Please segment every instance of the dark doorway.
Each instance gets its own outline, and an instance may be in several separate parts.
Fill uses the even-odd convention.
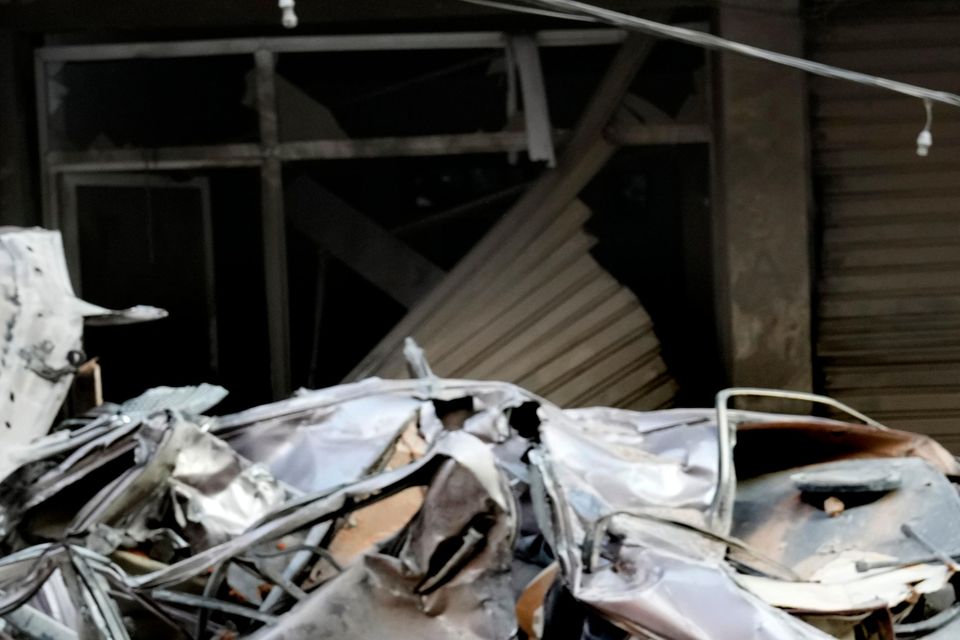
[[[105,398],[119,402],[153,386],[195,384],[217,378],[218,358],[213,273],[213,254],[208,183],[202,178],[178,181],[162,176],[83,176],[72,180],[81,294],[88,301],[110,308],[123,308],[142,303],[167,309],[170,316],[160,321],[127,326],[87,329],[85,341],[88,354],[101,358]]]

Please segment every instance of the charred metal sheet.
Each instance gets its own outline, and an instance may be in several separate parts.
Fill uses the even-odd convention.
[[[832,421],[802,422],[781,416],[762,422],[746,419],[738,424],[735,460],[738,476],[748,478],[777,470],[842,459],[917,457],[924,459],[942,473],[953,476],[960,475],[960,464],[955,457],[928,436],[896,430],[879,430],[870,426]]]
[[[506,639],[516,637],[520,623],[531,639],[562,629],[569,638],[619,640],[628,636],[688,640],[867,638],[881,640],[941,633],[955,624],[953,581],[960,552],[960,502],[952,477],[957,463],[934,443],[872,425],[860,427],[828,419],[709,409],[638,412],[604,407],[564,410],[512,384],[438,379],[414,344],[410,347],[418,380],[369,380],[317,391],[212,420],[199,415],[223,394],[218,388],[159,389],[85,419],[73,420],[22,448],[14,472],[0,484],[0,633],[69,638],[253,637],[262,640],[333,637]],[[778,433],[790,434],[791,450],[771,448],[762,461],[734,456],[734,441],[752,451]],[[843,507],[828,510],[828,497]]]
[[[852,553],[879,554],[906,562],[929,556],[930,552],[903,534],[901,524],[908,523],[949,555],[960,555],[960,498],[954,485],[942,474],[925,461],[917,458],[836,461],[768,474],[740,482],[738,489],[733,533],[758,551],[790,567],[802,576],[808,577],[839,556],[851,557]],[[846,477],[853,474],[863,477],[896,475],[900,480],[901,487],[890,490],[884,487],[851,494],[839,491],[829,494],[839,496],[848,506],[838,517],[830,517],[823,510],[823,496],[807,496],[794,479],[798,472],[808,475],[828,470]]]

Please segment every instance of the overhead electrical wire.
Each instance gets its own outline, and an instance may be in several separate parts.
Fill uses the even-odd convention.
[[[524,4],[490,0],[461,0],[469,3],[540,15],[548,11],[550,16],[582,21],[588,20],[650,35],[678,41],[708,49],[726,51],[800,70],[814,75],[857,83],[895,92],[923,100],[927,115],[927,122],[917,139],[918,155],[925,155],[932,143],[932,137],[930,131],[932,103],[936,102],[960,108],[960,95],[926,88],[869,74],[853,71],[745,44],[700,31],[667,24],[607,9],[575,0],[526,0]]]
[[[565,12],[561,12],[531,7],[523,7],[507,2],[500,2],[496,0],[465,0],[471,4],[501,9],[509,11],[517,11],[534,15],[564,19],[597,23],[602,22],[595,18],[588,16],[579,16]]]

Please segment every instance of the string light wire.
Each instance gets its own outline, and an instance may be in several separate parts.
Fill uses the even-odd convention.
[[[561,17],[574,20],[588,20],[677,41],[708,49],[726,51],[800,70],[818,76],[847,81],[891,91],[923,100],[927,110],[927,121],[917,140],[917,154],[926,157],[932,144],[932,103],[937,102],[960,108],[960,95],[926,88],[869,74],[853,71],[745,44],[700,31],[662,23],[607,9],[575,0],[529,0],[524,4],[491,0],[461,0],[470,3],[541,15],[548,11],[551,17]]]

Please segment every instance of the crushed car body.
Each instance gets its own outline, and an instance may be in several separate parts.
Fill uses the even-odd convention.
[[[19,426],[0,431],[0,639],[158,638],[292,640],[318,637],[621,640],[632,638],[703,640],[955,638],[960,631],[960,607],[956,592],[960,554],[960,463],[931,438],[888,428],[831,399],[802,393],[747,389],[721,391],[715,408],[640,412],[606,407],[563,408],[510,383],[437,378],[412,340],[406,349],[413,380],[370,379],[319,390],[229,415],[211,415],[227,391],[214,385],[149,389],[138,397],[55,420],[79,356],[83,316],[129,321],[159,316],[162,312],[110,312],[73,299],[56,233],[0,231],[0,277],[5,287],[8,334],[0,384],[11,399],[0,410]],[[820,406],[824,417],[748,411],[730,406],[751,396]],[[43,323],[21,324],[23,313],[66,314]],[[34,266],[57,275],[55,287],[36,282]]]
[[[608,408],[562,409],[510,384],[429,378],[393,381],[377,379],[299,394],[291,399],[215,419],[195,414],[197,393],[168,394],[170,407],[138,411],[112,405],[30,444],[28,459],[2,485],[5,557],[0,562],[4,633],[29,637],[251,637],[265,639],[325,637],[508,638],[855,638],[943,637],[959,624],[954,590],[960,498],[951,479],[960,475],[956,460],[930,439],[869,424],[733,410],[628,411]]]

